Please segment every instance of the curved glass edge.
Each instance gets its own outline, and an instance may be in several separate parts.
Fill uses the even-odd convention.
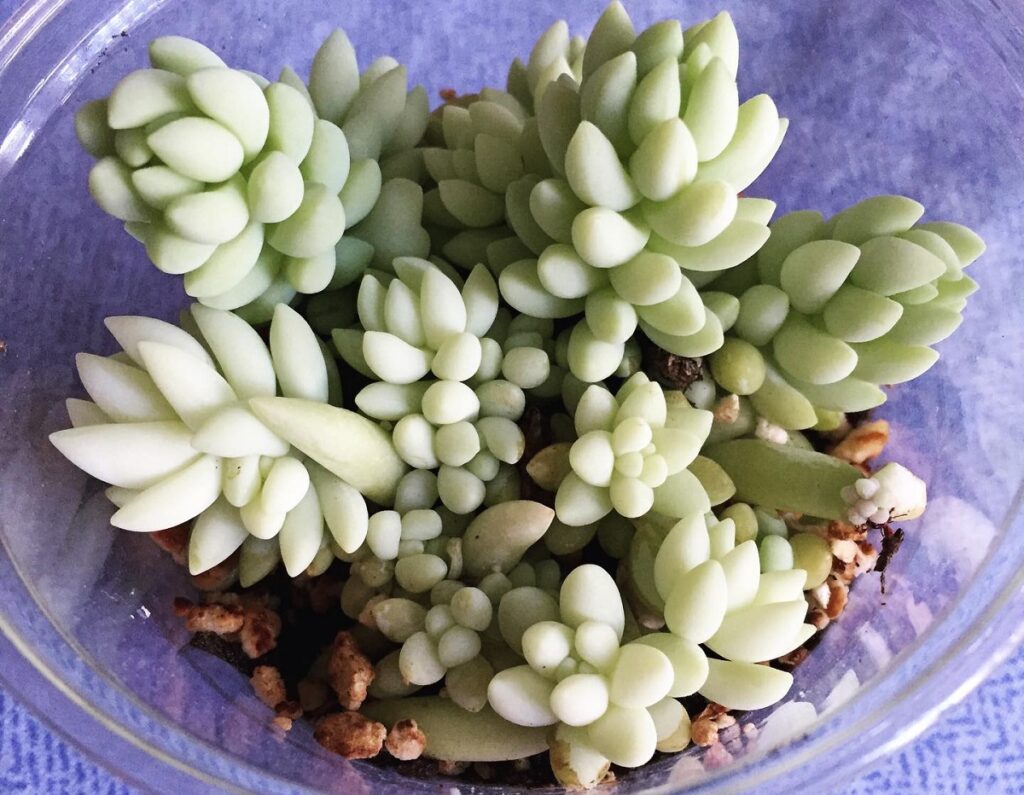
[[[101,716],[93,706],[65,688],[57,675],[51,671],[11,631],[10,627],[0,620],[0,682],[7,691],[16,694],[19,702],[32,711],[33,716],[59,737],[80,750],[126,784],[145,790],[152,789],[154,781],[166,782],[167,788],[181,792],[195,786],[197,779],[186,769],[160,761],[148,747],[132,742]],[[209,779],[205,784],[214,792],[230,792]]]
[[[1024,640],[1024,573],[990,571],[985,569],[986,578],[975,582],[948,619],[971,629],[954,642],[931,632],[890,671],[872,683],[872,688],[802,738],[768,754],[766,764],[751,772],[749,761],[738,770],[717,775],[695,786],[694,791],[757,785],[760,791],[781,791],[809,781],[808,760],[855,738],[864,755],[833,754],[830,777],[823,781],[817,768],[813,783],[817,786],[847,778],[913,739],[934,722],[943,710],[961,700]],[[151,726],[136,733],[111,716],[132,708],[128,694],[111,694],[111,698],[124,701],[119,708],[108,709],[87,701],[58,677],[19,628],[3,620],[1,628],[11,641],[0,643],[0,670],[10,689],[39,711],[50,725],[121,776],[151,789],[158,767],[162,790],[175,791],[177,781],[243,786],[238,764],[227,768],[215,749],[199,749],[187,735],[181,738],[193,745],[192,752],[211,753],[211,758],[175,762]],[[43,0],[23,6],[0,32],[0,84],[14,101],[6,103],[9,113],[17,114],[22,105],[7,89],[13,85],[33,89],[42,84],[10,68],[18,52],[32,41],[41,28],[61,11],[86,18],[85,4],[67,0]],[[1004,27],[1006,40],[993,42],[999,69],[1021,88],[1021,59],[998,58],[998,53],[1019,53],[1019,24]],[[0,129],[5,130],[0,149],[0,173],[31,141],[10,137],[17,127],[0,111]],[[127,19],[140,19],[160,3],[129,2],[123,14],[87,31],[82,41]],[[1002,11],[1011,19],[1024,19],[1022,9],[992,2],[984,13],[978,3],[965,4],[976,14]],[[93,722],[88,731],[67,732],[71,716],[86,716]],[[911,713],[917,717],[896,727],[881,711],[894,712],[898,701],[901,720]],[[989,556],[996,562],[1007,538],[1024,529],[1019,521],[1003,538],[1003,544]],[[977,35],[977,28],[958,25],[956,35]],[[115,739],[97,736],[101,726],[115,735]],[[13,575],[5,558],[1,580]],[[268,781],[260,771],[260,789],[267,792]],[[951,20],[957,16],[948,12],[930,17]],[[196,779],[197,770],[213,771]],[[301,791],[292,785],[281,791]]]
[[[40,719],[114,774],[151,792],[173,793],[196,790],[241,793],[259,791],[270,795],[306,791],[248,764],[174,726],[93,665],[90,657],[61,634],[41,609],[17,571],[5,549],[0,558],[0,603],[22,609],[8,609],[0,615],[0,681],[18,698],[29,704]]]
[[[5,99],[0,105],[0,179],[4,178],[30,144],[51,106],[65,102],[85,64],[92,63],[109,41],[121,31],[133,27],[159,10],[167,0],[128,0],[113,14],[97,23],[95,9],[88,0],[36,0],[24,3],[0,28],[0,93]],[[60,62],[51,66],[49,59],[32,57],[33,52],[46,51],[48,36],[58,29],[81,31],[77,43]]]
[[[851,701],[812,726],[804,736],[701,780],[672,781],[650,791],[665,794],[678,791],[681,785],[696,793],[749,790],[782,794],[797,786],[823,787],[850,779],[916,738],[936,721],[943,711],[963,699],[1024,641],[1024,573],[1017,570],[1003,548],[1018,533],[1024,532],[1024,516],[1016,521],[990,555],[1000,570],[977,577],[960,604],[946,619],[971,629],[955,639],[932,631]],[[0,681],[32,708],[49,726],[117,775],[148,790],[181,793],[184,783],[217,792],[315,792],[301,785],[277,779],[176,728],[169,727],[136,700],[93,671],[40,615],[0,616],[0,629],[7,638],[0,640]],[[0,558],[0,595],[4,604],[33,603],[7,557]],[[70,663],[82,680],[71,684],[56,673],[56,668],[67,672]],[[824,756],[830,760],[827,769],[810,763]],[[481,791],[502,791],[499,787],[483,787]]]

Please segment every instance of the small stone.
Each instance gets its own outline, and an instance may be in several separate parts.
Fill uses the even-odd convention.
[[[328,662],[328,679],[342,707],[349,710],[357,710],[366,699],[368,689],[374,678],[374,670],[371,661],[363,654],[351,633],[342,631],[338,633],[333,644],[330,658]]]
[[[758,417],[755,429],[755,436],[762,440],[778,444],[786,444],[789,439],[789,434],[785,429],[771,422],[762,417]]]
[[[282,626],[281,618],[276,612],[262,605],[249,605],[244,612],[244,622],[239,634],[242,648],[248,657],[255,659],[262,656],[275,648]]]
[[[177,607],[184,612],[186,630],[190,632],[211,632],[218,635],[232,634],[238,632],[243,628],[245,621],[244,611],[239,606],[227,606],[219,604],[197,605],[190,604],[186,607]]]
[[[826,616],[833,620],[839,617],[846,607],[848,600],[849,587],[832,576],[831,576],[826,584],[829,592],[829,597],[825,607]]]
[[[318,721],[314,730],[314,738],[325,748],[348,759],[367,759],[376,756],[383,746],[388,731],[383,724],[369,719],[357,712],[347,711],[326,716]]]
[[[738,419],[740,412],[740,403],[739,396],[735,394],[730,394],[720,399],[715,405],[713,409],[714,420],[723,424],[732,424]]]
[[[286,700],[277,704],[275,708],[275,712],[277,716],[284,717],[294,720],[302,717],[303,711],[299,703],[295,701],[290,701]]]
[[[831,541],[831,548],[834,557],[845,563],[850,563],[854,561],[857,556],[859,549],[857,542],[851,539],[840,539]]]
[[[880,455],[889,439],[889,423],[883,419],[863,423],[852,429],[829,453],[835,457],[840,458],[854,464],[862,464]]]
[[[266,706],[273,708],[285,701],[287,696],[284,682],[278,669],[272,666],[261,665],[255,668],[251,677],[250,682],[256,695]]]
[[[190,530],[188,524],[184,524],[147,534],[150,540],[163,550],[169,553],[172,558],[178,565],[183,566],[187,565],[187,550]]]
[[[826,628],[831,621],[823,608],[814,608],[809,611],[806,621],[820,631]]]
[[[691,724],[691,738],[695,745],[707,747],[719,742],[718,729],[712,718],[699,718]]]
[[[291,718],[283,716],[275,716],[271,722],[273,726],[282,731],[287,732],[291,730],[293,725],[293,721]]]
[[[426,745],[426,738],[423,732],[419,728],[415,720],[403,720],[397,722],[390,730],[385,740],[385,747],[392,756],[399,760],[406,761],[417,759],[422,755]]]

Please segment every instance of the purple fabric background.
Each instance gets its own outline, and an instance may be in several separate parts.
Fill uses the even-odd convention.
[[[1020,651],[959,706],[950,710],[933,728],[904,751],[887,759],[882,765],[839,791],[845,795],[861,795],[878,792],[896,792],[911,795],[931,795],[971,793],[1024,793],[1024,650]],[[0,792],[31,795],[57,793],[128,795],[131,790],[49,731],[44,724],[4,691],[0,689]],[[17,4],[14,0],[0,0],[0,21],[7,18]],[[850,748],[848,753],[857,754],[858,748]]]

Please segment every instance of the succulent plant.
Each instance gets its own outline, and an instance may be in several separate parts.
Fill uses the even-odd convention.
[[[773,669],[758,672],[756,663],[776,659],[803,644],[816,630],[803,622],[808,608],[802,592],[820,586],[831,570],[831,550],[822,538],[807,531],[791,534],[776,514],[760,511],[746,521],[736,518],[741,514],[755,514],[748,504],[738,503],[730,516],[692,514],[674,523],[652,517],[639,522],[628,560],[629,594],[639,614],[649,614],[653,623],[664,621],[665,630],[704,658],[702,645],[722,659],[705,660],[705,678],[694,687],[702,695],[731,709],[757,709],[775,703],[789,690],[791,674]]]
[[[369,636],[395,645],[375,662],[367,719],[419,721],[430,757],[468,761],[517,760],[548,748],[554,774],[565,787],[596,787],[614,764],[632,768],[690,743],[690,717],[679,700],[696,695],[731,710],[760,710],[786,697],[794,677],[769,664],[805,644],[815,632],[807,608],[829,585],[834,553],[822,524],[835,520],[870,525],[919,516],[928,499],[923,481],[896,463],[871,474],[815,447],[801,429],[829,430],[886,399],[879,386],[920,376],[938,357],[931,347],[954,331],[975,284],[963,271],[985,248],[978,236],[956,223],[920,223],[922,205],[900,196],[875,196],[826,220],[816,212],[790,212],[769,225],[776,203],[740,195],[769,165],[789,126],[766,94],[738,101],[738,36],[726,12],[685,29],[671,19],[639,32],[616,0],[584,41],[558,21],[509,70],[506,87],[455,98],[430,115],[422,87],[408,92],[404,67],[384,56],[360,73],[352,45],[340,30],[330,35],[314,56],[308,85],[288,67],[273,84],[181,36],[154,40],[148,68],[133,72],[75,116],[78,139],[98,160],[89,177],[92,194],[198,302],[177,326],[141,316],[107,319],[123,351],[110,357],[80,355],[78,370],[91,400],[68,400],[73,428],[52,434],[53,444],[80,469],[110,484],[114,526],[145,532],[190,522],[189,567],[196,574],[238,554],[241,585],[254,584],[282,562],[290,575],[318,576],[338,558],[347,565],[340,609]],[[686,391],[664,387],[642,371],[651,351],[687,361]],[[329,335],[359,390],[346,411],[334,359],[317,334]],[[581,564],[598,545],[611,565]],[[266,343],[250,324],[271,320]]]
[[[413,509],[402,514],[392,510],[376,512],[370,516],[366,539],[366,550],[369,554],[359,557],[353,562],[351,572],[369,586],[379,588],[392,581],[406,592],[413,594],[425,593],[443,579],[459,577],[462,563],[461,539],[457,537],[443,536],[443,521],[439,512],[429,509]]]
[[[526,406],[523,389],[538,386],[547,380],[551,366],[538,334],[499,334],[501,341],[488,335],[499,312],[496,282],[483,265],[474,269],[464,283],[454,272],[447,273],[427,260],[400,257],[394,261],[395,276],[385,285],[373,274],[365,275],[359,291],[358,314],[362,329],[335,329],[334,342],[346,362],[375,381],[358,393],[354,401],[367,416],[395,423],[392,434],[396,447],[405,462],[418,469],[438,470],[437,486],[442,504],[459,513],[469,513],[485,502],[486,484],[498,476],[502,465],[516,464],[524,451],[524,436],[516,423]]]
[[[934,364],[939,354],[930,347],[957,329],[966,299],[978,286],[963,270],[984,251],[984,243],[966,227],[947,222],[918,223],[925,209],[918,203],[902,196],[878,196],[862,201],[826,221],[816,212],[803,211],[787,214],[773,223],[771,237],[752,262],[726,286],[739,297],[724,344],[711,358],[711,373],[725,391],[748,397],[756,413],[787,430],[809,428],[826,419],[830,413],[868,410],[886,400],[880,385],[900,383],[918,377]],[[656,344],[668,344],[655,336]]]
[[[381,695],[407,694],[444,679],[447,695],[467,711],[476,712],[485,707],[487,686],[495,671],[516,657],[507,642],[509,625],[526,626],[536,617],[535,601],[550,605],[561,583],[559,565],[551,558],[529,562],[521,560],[526,550],[541,537],[553,518],[551,509],[530,501],[509,501],[488,509],[447,538],[440,537],[442,519],[432,511],[417,508],[402,516],[401,527],[381,529],[397,523],[392,511],[372,515],[366,543],[373,556],[356,555],[342,601],[349,614],[362,620],[368,611],[375,629],[402,647],[379,664],[382,681],[378,688]],[[446,557],[431,553],[430,545],[439,540],[450,550]],[[504,595],[515,591],[516,595],[499,611]],[[395,544],[395,529],[405,536]],[[401,549],[410,542],[419,548]],[[403,531],[407,524],[414,532]]]
[[[927,502],[926,484],[905,467],[897,463],[889,463],[869,477],[858,479],[854,484],[843,489],[842,497],[850,506],[847,517],[852,524],[859,527],[869,521],[878,524],[917,518],[923,513]]]
[[[399,178],[384,179],[380,159],[405,155],[420,141],[427,124],[427,98],[421,86],[406,94],[406,70],[392,62],[378,63],[359,76],[352,46],[339,30],[323,44],[313,64],[313,96],[289,69],[274,84],[253,73],[231,68],[200,43],[175,36],[156,38],[150,45],[151,68],[136,70],[119,81],[108,98],[85,105],[76,116],[76,131],[84,147],[99,159],[89,174],[90,191],[102,209],[123,221],[160,271],[183,276],[186,293],[210,307],[241,311],[255,321],[268,320],[275,304],[301,293],[314,293],[354,281],[371,261],[388,262],[399,254],[426,255],[430,242],[420,224],[423,191],[413,182]]]
[[[460,585],[443,601],[433,604],[412,627],[416,630],[400,639],[399,669],[405,681],[416,686],[430,685],[445,679],[446,686],[455,685],[456,701],[471,711],[477,711],[483,707],[487,681],[483,681],[485,670],[477,660],[481,660],[492,676],[494,668],[481,653],[483,648],[482,634],[490,628],[496,609],[489,596],[480,588]],[[469,672],[474,673],[473,681],[484,686],[465,693],[460,686],[462,678]],[[382,617],[391,608],[388,599],[373,608],[379,627]]]
[[[445,252],[463,266],[485,260],[500,277],[502,296],[517,310],[536,317],[562,318],[585,314],[570,336],[570,370],[580,379],[594,383],[611,375],[623,359],[623,346],[638,328],[665,338],[692,357],[710,353],[722,343],[718,314],[707,312],[696,286],[751,257],[766,240],[774,202],[736,197],[769,164],[787,127],[766,94],[739,105],[736,84],[739,45],[730,17],[724,13],[684,31],[676,21],[660,22],[637,36],[622,4],[612,3],[599,20],[579,62],[572,68],[563,53],[570,45],[564,22],[545,32],[525,69],[513,66],[507,94],[490,89],[473,99],[443,107],[439,146],[425,151],[426,168],[438,187],[428,193],[426,216],[433,225],[451,230],[442,241]]]
[[[304,320],[286,305],[278,305],[271,325],[269,348],[246,321],[226,311],[194,304],[191,314],[198,330],[197,337],[169,323],[146,317],[108,317],[107,326],[124,351],[112,357],[79,354],[78,373],[93,402],[71,399],[67,404],[74,428],[51,434],[51,442],[80,469],[112,485],[107,494],[119,508],[110,521],[117,527],[146,533],[194,521],[189,544],[189,569],[196,574],[223,561],[252,537],[243,553],[242,580],[248,585],[257,570],[265,574],[281,559],[292,577],[304,572],[333,540],[342,550],[355,551],[366,537],[368,515],[364,495],[378,503],[390,503],[404,468],[384,431],[368,419],[330,404],[340,400],[340,384],[334,363]],[[333,444],[341,436],[356,453],[338,449]]]
[[[566,525],[575,526],[593,524],[613,510],[626,518],[639,517],[652,510],[674,516],[695,502],[708,510],[707,496],[698,478],[686,468],[696,459],[711,424],[711,413],[693,409],[680,394],[670,407],[660,386],[640,371],[628,379],[614,395],[602,385],[591,385],[583,394],[575,411],[575,426],[578,438],[564,454],[567,458],[569,470],[558,486],[555,504],[559,520]]]
[[[587,41],[581,36],[572,36],[566,22],[560,19],[554,23],[537,39],[525,64],[518,58],[514,59],[510,67],[507,80],[507,90],[529,111],[535,110],[543,96],[543,92],[563,75],[568,75],[578,82],[582,78]]]
[[[571,38],[565,21],[554,23],[537,41],[525,65],[517,58],[510,67],[507,90],[484,88],[479,94],[447,103],[435,115],[435,121],[427,136],[428,147],[423,150],[425,170],[436,186],[425,195],[424,218],[431,226],[436,247],[454,263],[467,268],[486,262],[496,274],[507,264],[532,254],[520,239],[542,234],[530,215],[528,205],[529,193],[540,177],[551,172],[540,136],[536,109],[545,91],[564,74],[580,80],[585,42],[580,36]]]
[[[656,750],[681,750],[689,741],[689,717],[674,698],[692,694],[705,678],[707,665],[700,650],[666,634],[648,636],[622,644],[626,616],[616,584],[605,570],[589,563],[573,569],[562,584],[553,618],[532,623],[517,637],[508,638],[513,648],[521,649],[527,663],[497,672],[488,686],[488,701],[497,713],[515,724],[529,726],[561,724],[581,731],[561,734],[561,739],[579,750],[586,749],[622,766],[635,767],[647,762]],[[502,632],[516,633],[519,627],[509,620]]]

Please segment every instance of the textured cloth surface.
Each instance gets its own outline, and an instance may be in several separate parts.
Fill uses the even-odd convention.
[[[847,787],[837,790],[835,795],[867,795],[871,793],[900,793],[904,795],[994,795],[1024,793],[1024,649],[963,702],[946,713],[937,725],[907,749],[886,759],[882,764]],[[48,731],[42,724],[8,694],[0,690],[0,793],[24,793],[28,795],[128,795],[134,792]]]
[[[993,677],[957,707],[947,712],[936,726],[902,752],[888,758],[875,769],[838,791],[844,795],[888,792],[915,795],[961,795],[965,793],[1024,793],[1024,650],[997,671]],[[8,693],[0,690],[0,793],[99,795],[127,795],[133,791],[52,733]],[[7,17],[17,4],[11,0],[0,0],[0,22]]]

